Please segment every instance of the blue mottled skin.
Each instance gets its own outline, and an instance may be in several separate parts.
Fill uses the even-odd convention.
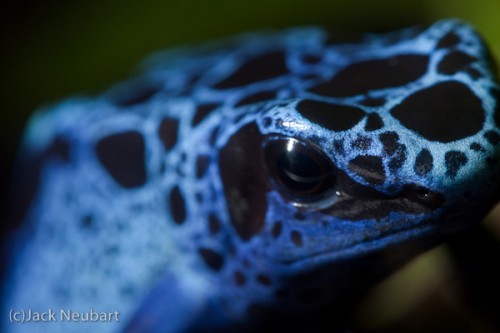
[[[3,301],[3,313],[9,309],[58,310],[120,312],[120,322],[92,323],[11,324],[2,319],[3,332],[39,332],[50,327],[50,332],[181,332],[229,328],[233,325],[267,321],[265,315],[253,318],[256,306],[280,311],[284,317],[300,318],[301,314],[336,302],[344,291],[357,289],[348,282],[360,278],[345,267],[369,267],[375,281],[418,253],[442,240],[444,236],[481,219],[493,205],[498,188],[500,130],[495,122],[495,110],[498,106],[498,85],[482,41],[468,24],[446,19],[423,29],[412,28],[387,34],[368,34],[355,41],[327,42],[328,33],[318,28],[299,28],[276,33],[244,35],[225,43],[170,51],[149,59],[140,78],[120,85],[99,96],[71,98],[38,113],[31,119],[25,136],[20,164],[42,154],[57,140],[64,143],[67,155],[48,154],[39,168],[40,180],[20,230],[12,240],[12,258]],[[302,204],[288,197],[267,172],[251,173],[263,163],[259,152],[270,137],[292,138],[312,145],[328,159],[345,184],[318,200]],[[419,92],[441,85],[467,91],[478,125],[450,121],[436,130],[438,120],[407,117],[408,109],[394,111],[405,102],[419,100]],[[425,56],[424,70],[408,80],[391,79],[396,73],[379,74],[366,89],[348,81],[353,91],[327,94],[322,86],[351,65],[387,58],[386,67],[403,65],[409,72],[421,65],[397,56],[407,54]],[[326,122],[304,106],[304,100],[314,106],[336,105],[356,108],[358,116],[338,114],[348,125]],[[247,186],[260,201],[256,203],[234,186],[229,170],[238,175],[242,159],[250,169],[241,173],[263,188]],[[239,77],[234,73],[250,62],[269,53],[283,58],[286,71],[280,71],[280,62],[272,57],[269,72],[259,72],[266,64],[257,65]],[[113,165],[113,152],[122,138],[121,161],[138,164],[137,168]],[[325,287],[311,302],[301,301],[300,293],[306,293],[311,285]],[[271,91],[274,96],[243,104],[242,99],[262,91]],[[126,99],[147,85],[157,87],[135,102]],[[293,277],[318,271],[315,282],[296,282]],[[451,69],[443,60],[450,52],[461,52]],[[107,141],[100,156],[97,147],[107,138],[115,136],[116,140]],[[200,105],[212,105],[203,117],[198,115]],[[127,151],[144,157],[127,161]],[[457,98],[445,89],[443,95],[451,102]],[[377,74],[377,62],[366,66]],[[460,118],[469,119],[468,111],[461,111]],[[205,165],[198,163],[199,156],[204,156]],[[240,82],[227,80],[235,75]]]

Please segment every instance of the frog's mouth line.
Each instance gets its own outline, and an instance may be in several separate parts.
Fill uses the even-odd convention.
[[[341,194],[339,200],[329,207],[321,210],[322,212],[331,215],[344,219],[355,221],[370,219],[380,219],[385,217],[392,212],[415,214],[432,212],[442,207],[446,202],[445,196],[441,193],[433,190],[422,185],[411,183],[404,184],[397,193],[390,195],[382,192],[378,190],[359,183],[350,178],[345,172],[338,170],[338,184]]]
[[[317,267],[336,262],[337,263],[355,258],[359,258],[388,248],[392,248],[410,242],[414,245],[415,249],[422,251],[429,249],[443,241],[445,235],[451,231],[462,228],[464,223],[454,223],[460,220],[464,215],[463,213],[457,213],[441,219],[438,223],[432,219],[423,225],[411,227],[392,233],[383,235],[377,238],[353,244],[331,251],[326,250],[309,255],[306,257],[298,258],[291,260],[284,259],[278,260],[278,264],[282,265],[284,270],[290,270],[294,271]]]
[[[487,211],[483,210],[484,205],[477,205],[474,210],[470,207],[466,210],[460,205],[448,205],[444,209],[445,200],[442,194],[420,187],[410,187],[410,190],[402,193],[409,193],[407,202],[415,202],[415,206],[425,207],[419,213],[428,213],[434,211],[436,215],[417,226],[413,225],[403,229],[382,234],[374,238],[357,242],[338,248],[332,248],[311,253],[297,258],[274,258],[275,262],[285,270],[305,270],[323,265],[359,258],[391,248],[398,250],[398,246],[403,248],[405,244],[409,244],[421,252],[429,249],[445,241],[447,235],[462,229],[466,226],[485,217]],[[415,193],[425,193],[425,196],[411,196]],[[424,192],[414,191],[415,188]]]

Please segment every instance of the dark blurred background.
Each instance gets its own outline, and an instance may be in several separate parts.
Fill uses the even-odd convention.
[[[368,31],[381,32],[415,24],[430,23],[441,18],[457,17],[468,21],[484,36],[496,59],[500,59],[500,0],[405,0],[357,0],[326,1],[320,0],[255,0],[251,1],[207,0],[183,0],[105,1],[101,0],[73,1],[43,0],[3,0],[0,7],[0,202],[5,208],[8,197],[6,189],[12,168],[12,164],[25,122],[36,108],[75,93],[93,94],[132,74],[134,68],[144,57],[157,50],[187,43],[196,43],[232,35],[240,32],[303,25],[323,25],[335,31],[354,32]],[[452,273],[442,261],[444,249],[438,249],[405,271],[396,280],[402,291],[412,294],[424,305],[434,289],[449,286]],[[391,313],[404,312],[399,317],[407,316],[415,306],[411,297],[403,304],[381,305],[384,301],[399,300],[398,289],[390,285],[385,297],[374,297],[360,313],[363,322],[372,322],[370,331],[387,330],[399,331],[397,319],[386,319],[376,311],[392,305]],[[437,314],[442,317],[451,316],[452,327],[457,324],[457,331],[468,331],[468,326],[458,319],[454,309],[451,313]],[[420,323],[430,320],[428,314],[420,315],[412,319]],[[488,229],[499,235],[497,223],[487,222]],[[2,218],[1,235],[10,228]],[[412,278],[404,280],[404,273]],[[495,214],[488,221],[495,221]]]

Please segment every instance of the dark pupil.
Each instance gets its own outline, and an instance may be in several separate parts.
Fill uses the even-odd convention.
[[[318,163],[309,156],[300,152],[291,152],[283,151],[279,156],[277,162],[277,171],[283,183],[288,187],[293,190],[305,193],[314,191],[323,181],[325,177]]]
[[[335,169],[329,159],[320,150],[309,144],[291,138],[283,139],[280,138],[267,142],[265,149],[265,158],[269,172],[274,184],[281,193],[292,200],[301,203],[311,203],[321,199],[326,194],[333,190],[335,181]]]

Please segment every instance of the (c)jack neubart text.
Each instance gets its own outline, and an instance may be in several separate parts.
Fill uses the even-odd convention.
[[[30,309],[10,309],[9,316],[10,322],[15,323],[46,322],[120,322],[120,313],[117,311],[107,312],[97,311],[91,308],[87,311],[74,311],[70,309],[61,309],[57,311],[53,309],[48,309],[45,311],[37,311]]]

